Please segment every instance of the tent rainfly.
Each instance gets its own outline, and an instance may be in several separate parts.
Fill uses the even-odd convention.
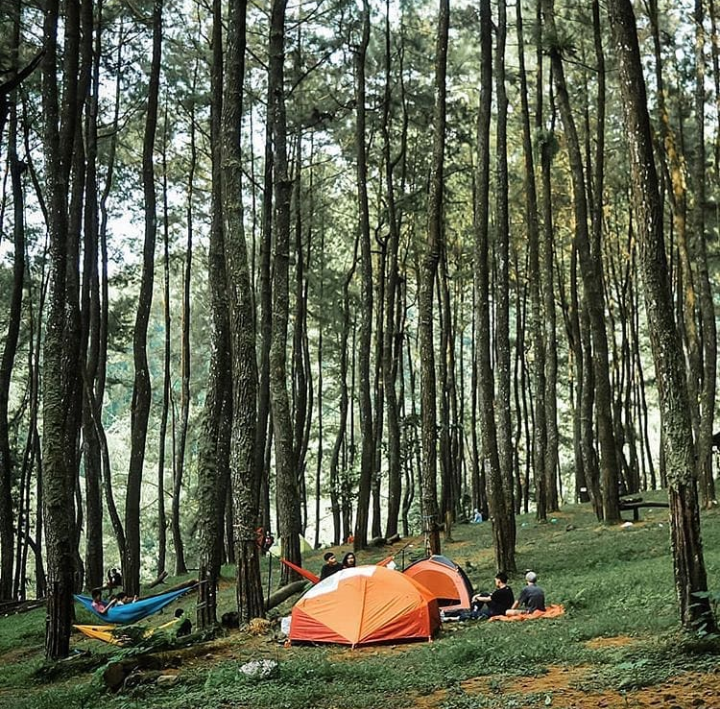
[[[429,640],[440,626],[439,608],[436,601],[430,592],[411,578],[400,573],[380,566],[362,566],[335,573],[312,587],[293,608],[289,638],[291,642],[337,643],[354,646],[375,643],[389,643],[413,640]]]
[[[456,564],[447,557],[440,555],[433,555],[428,558],[420,560],[410,565],[403,573],[427,588],[437,600],[440,608],[444,611],[467,610],[471,608],[473,592],[472,585],[464,571]]]

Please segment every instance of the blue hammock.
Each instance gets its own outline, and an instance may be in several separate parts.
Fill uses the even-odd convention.
[[[114,605],[104,613],[99,613],[92,605],[92,598],[87,596],[75,595],[75,599],[103,622],[125,625],[134,623],[159,611],[196,586],[187,587],[121,605]]]

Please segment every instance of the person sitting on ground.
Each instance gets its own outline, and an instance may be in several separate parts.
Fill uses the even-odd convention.
[[[104,614],[112,607],[117,604],[117,597],[110,598],[107,602],[102,599],[102,591],[99,587],[92,590],[92,607],[97,613]]]
[[[342,562],[342,569],[352,568],[356,568],[357,564],[356,563],[356,558],[354,552],[349,552],[344,555]]]
[[[123,586],[123,580],[121,571],[118,568],[114,567],[108,570],[107,579],[107,583],[106,585],[108,589],[111,589]]]
[[[481,593],[473,596],[473,602],[472,606],[473,614],[480,618],[484,617],[486,618],[498,615],[503,615],[512,607],[514,600],[514,595],[512,590],[508,584],[508,577],[505,572],[501,571],[496,574],[494,581],[496,589],[490,595]]]
[[[323,558],[325,563],[321,569],[320,576],[320,581],[343,569],[342,567],[338,562],[334,553],[329,551],[325,553]]]
[[[531,613],[537,611],[546,611],[544,590],[537,585],[537,574],[531,571],[527,571],[525,578],[527,585],[521,592],[518,598],[506,613],[506,615],[518,615]]]
[[[192,630],[192,623],[189,618],[186,617],[181,620],[178,620],[178,623],[176,633],[177,636],[182,636],[189,635]],[[181,608],[177,608],[174,615],[176,619],[181,619],[185,611]]]

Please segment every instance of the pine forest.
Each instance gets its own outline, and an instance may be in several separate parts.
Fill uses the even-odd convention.
[[[703,557],[700,511],[716,504],[717,285],[720,279],[720,8],[714,0],[66,0],[1,0],[0,34],[0,604],[48,598],[47,658],[68,656],[74,593],[104,585],[108,567],[121,568],[127,594],[138,594],[141,580],[192,571],[205,583],[199,624],[215,624],[214,592],[221,564],[235,564],[239,618],[264,616],[259,547],[271,535],[288,561],[302,565],[302,546],[351,544],[356,551],[386,540],[422,534],[428,553],[439,553],[458,525],[480,516],[491,524],[496,568],[515,572],[516,514],[547,520],[565,502],[586,502],[600,524],[619,525],[626,496],[666,488],[679,619],[682,627],[714,627]],[[285,566],[283,586],[301,578]]]

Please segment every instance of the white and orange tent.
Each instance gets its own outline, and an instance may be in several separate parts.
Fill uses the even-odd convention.
[[[361,566],[338,572],[312,587],[293,608],[289,637],[291,642],[334,643],[352,645],[401,642],[412,640],[429,640],[441,625],[436,598],[425,588],[404,574],[379,566]]]

